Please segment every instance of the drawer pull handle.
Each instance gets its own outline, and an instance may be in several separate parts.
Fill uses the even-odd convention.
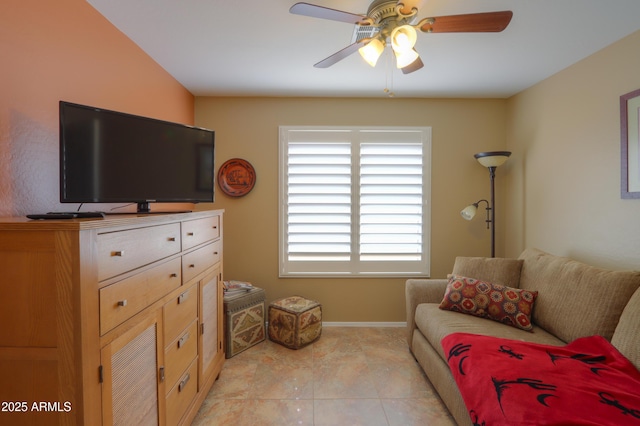
[[[182,348],[185,344],[189,338],[189,333],[186,333],[185,335],[178,340],[178,348]]]
[[[124,255],[124,251],[120,250],[121,251],[115,251],[111,253],[111,256],[114,257],[123,257]]]
[[[185,302],[188,298],[189,293],[187,292],[180,294],[178,298],[178,304],[181,304]]]
[[[184,388],[190,379],[190,375],[188,372],[186,376],[180,383],[178,389],[179,392],[181,392]]]
[[[218,251],[216,251],[212,254],[217,255],[219,254]]]
[[[189,232],[188,231],[187,236],[194,236],[194,232]]]
[[[176,238],[174,237],[168,237],[168,241],[173,242],[177,241],[176,240]]]
[[[170,278],[175,278],[179,275],[176,273],[172,273],[171,275],[170,273]]]
[[[160,382],[164,382],[165,378],[165,368],[166,367],[162,366],[159,368],[160,378]]]
[[[214,224],[213,229],[217,229],[217,225],[216,227]]]
[[[191,264],[190,263],[189,268],[195,268],[195,264]]]
[[[121,300],[117,302],[117,305],[121,307],[123,307],[127,306],[127,300],[125,299],[123,300]]]

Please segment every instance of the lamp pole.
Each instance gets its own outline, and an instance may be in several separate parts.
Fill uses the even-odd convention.
[[[475,154],[474,157],[479,163],[489,169],[490,177],[490,202],[491,216],[490,220],[491,234],[491,257],[495,257],[495,212],[496,208],[495,203],[495,172],[497,167],[503,164],[508,159],[511,154],[509,151],[493,151],[489,152],[483,152]]]
[[[490,175],[490,182],[491,216],[490,222],[491,230],[491,258],[495,257],[495,204],[495,175],[496,165],[488,167]]]

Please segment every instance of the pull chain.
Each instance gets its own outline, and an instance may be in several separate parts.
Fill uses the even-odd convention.
[[[391,49],[386,49],[387,53],[385,59],[385,75],[386,73],[385,80],[386,78],[385,84],[386,86],[384,90],[388,97],[393,97],[396,95],[393,91],[393,62],[391,56],[392,56]]]

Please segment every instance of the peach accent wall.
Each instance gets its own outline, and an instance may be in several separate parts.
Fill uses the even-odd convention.
[[[60,205],[58,178],[58,101],[63,100],[193,125],[194,111],[194,96],[84,0],[3,0],[0,5],[0,51],[3,55],[0,70],[0,214],[4,216],[56,210],[75,210],[77,205]]]
[[[557,255],[569,256],[598,266],[615,269],[640,269],[640,199],[620,199],[620,96],[640,88],[640,32],[636,32],[510,99],[508,105],[507,147],[513,152],[507,189],[507,212],[506,255],[516,256],[526,247],[536,247]]]
[[[196,124],[216,130],[216,168],[230,158],[238,157],[248,160],[256,170],[257,180],[253,191],[241,198],[230,198],[217,189],[215,207],[225,209],[225,279],[247,280],[265,289],[268,301],[296,294],[312,298],[323,303],[323,320],[335,322],[405,322],[404,278],[310,278],[278,278],[278,125],[337,125],[432,126],[431,241],[431,277],[444,278],[451,271],[455,256],[490,256],[490,235],[485,225],[484,209],[472,222],[462,219],[459,212],[470,203],[490,196],[489,172],[473,158],[476,152],[505,149],[506,100],[497,99],[417,99],[387,98],[365,99],[343,98],[232,98],[196,97]],[[507,165],[497,171],[498,205],[503,206],[502,190]],[[502,228],[499,227],[497,254],[503,253]],[[499,207],[497,221],[504,221],[503,208]],[[206,204],[197,208],[209,208]]]

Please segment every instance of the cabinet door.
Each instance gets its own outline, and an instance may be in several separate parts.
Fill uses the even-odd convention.
[[[136,325],[104,347],[101,352],[103,379],[103,425],[164,425],[164,398],[159,398],[163,393],[159,387],[162,378],[160,373],[163,361],[161,315],[159,310]]]
[[[224,360],[223,343],[223,326],[222,322],[223,302],[222,285],[220,268],[218,265],[200,281],[200,304],[199,308],[200,326],[200,345],[199,368],[201,380],[199,382],[202,388],[213,373],[218,372]]]

